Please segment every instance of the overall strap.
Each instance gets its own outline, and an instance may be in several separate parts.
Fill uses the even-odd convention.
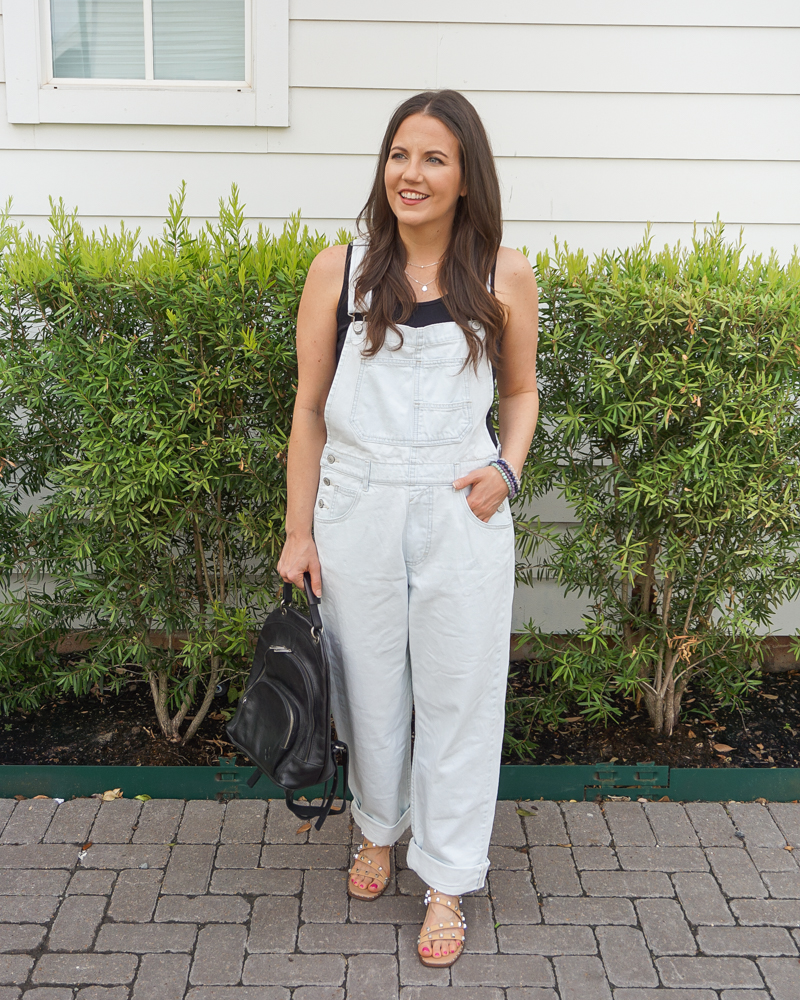
[[[350,259],[350,270],[348,284],[348,298],[347,311],[351,317],[358,313],[367,312],[371,301],[371,292],[368,292],[364,300],[360,301],[357,308],[355,297],[355,288],[359,270],[367,250],[367,242],[363,240],[353,241]]]

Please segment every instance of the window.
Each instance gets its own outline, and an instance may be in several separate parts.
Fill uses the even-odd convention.
[[[288,0],[31,0],[25,3],[5,4],[3,12],[9,122],[83,122],[96,123],[288,125]]]
[[[49,0],[52,79],[89,79],[247,82],[247,43],[251,6],[244,0]]]

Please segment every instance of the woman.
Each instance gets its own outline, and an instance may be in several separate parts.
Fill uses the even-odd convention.
[[[488,138],[473,106],[455,90],[419,94],[398,106],[386,129],[372,191],[358,221],[367,239],[323,250],[310,267],[299,310],[297,330],[299,381],[288,460],[287,540],[278,566],[282,578],[300,586],[307,570],[321,603],[332,668],[333,708],[338,734],[351,746],[352,811],[365,837],[349,875],[348,892],[358,899],[377,899],[390,879],[390,848],[410,825],[408,863],[430,887],[418,949],[424,965],[451,966],[463,949],[464,931],[459,895],[483,886],[499,776],[514,575],[513,529],[508,497],[516,491],[538,415],[536,379],[537,289],[530,265],[520,252],[501,247],[500,192]],[[501,459],[489,418],[497,375]],[[415,710],[415,741],[411,754],[411,705]]]

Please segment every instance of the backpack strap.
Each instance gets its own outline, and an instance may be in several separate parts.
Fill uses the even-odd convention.
[[[294,802],[294,790],[286,790],[285,794],[287,807],[299,818],[309,820],[317,818],[316,829],[320,829],[328,815],[339,815],[345,811],[349,772],[349,754],[347,745],[339,741],[332,741],[331,746],[331,752],[334,763],[334,771],[331,790],[327,797],[323,788],[323,804],[319,806],[303,805]],[[336,758],[337,754],[341,756],[343,775],[342,806],[333,810],[332,805],[338,789],[338,770]],[[247,785],[252,789],[259,780],[263,773],[257,767],[247,781]]]
[[[368,291],[364,299],[356,303],[355,291],[359,271],[365,257],[368,244],[363,239],[352,242],[352,250],[350,256],[348,282],[348,297],[347,312],[352,317],[360,317],[363,313],[368,311],[371,301],[371,291]]]
[[[346,796],[348,783],[349,755],[347,745],[335,740],[331,745],[331,751],[334,762],[334,771],[330,794],[326,797],[323,789],[323,802],[321,806],[301,805],[294,801],[294,791],[286,789],[286,805],[299,819],[310,820],[317,818],[315,829],[320,829],[328,815],[338,815],[344,813],[346,806]],[[337,752],[342,758],[343,779],[342,802],[341,807],[337,809],[332,808],[333,802],[336,797],[339,777],[336,759]]]

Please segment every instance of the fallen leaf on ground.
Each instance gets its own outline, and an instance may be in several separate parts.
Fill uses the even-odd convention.
[[[778,695],[769,694],[765,693],[762,692],[762,697],[763,697],[770,700],[778,700]]]
[[[576,722],[583,721],[583,717],[582,716],[578,716],[576,717],[569,717],[564,720],[567,723],[571,723]]]
[[[790,851],[790,852],[794,850],[794,847],[791,845],[785,845],[784,848],[784,850]]]
[[[151,800],[152,797],[145,793],[134,796],[134,799],[144,802]]]
[[[530,817],[535,815],[535,812],[530,811],[521,807],[516,809],[517,815],[524,817]]]
[[[16,801],[22,801],[26,799],[26,796],[19,794],[13,796]]]
[[[657,801],[664,802],[668,802],[670,801],[670,797],[668,795],[664,795]]]
[[[81,850],[85,851],[89,849],[93,846],[93,842],[87,842],[82,845]]]
[[[50,797],[46,795],[40,794],[33,796],[33,799],[49,799]]]
[[[102,793],[101,797],[103,801],[112,801],[123,796],[123,792],[120,788],[116,788],[111,790],[107,790]]]
[[[310,830],[312,825],[311,822],[307,821],[300,826],[296,831],[298,835],[306,832]]]
[[[736,750],[736,748],[720,743],[716,744],[713,744],[713,749],[720,753],[724,753]]]

